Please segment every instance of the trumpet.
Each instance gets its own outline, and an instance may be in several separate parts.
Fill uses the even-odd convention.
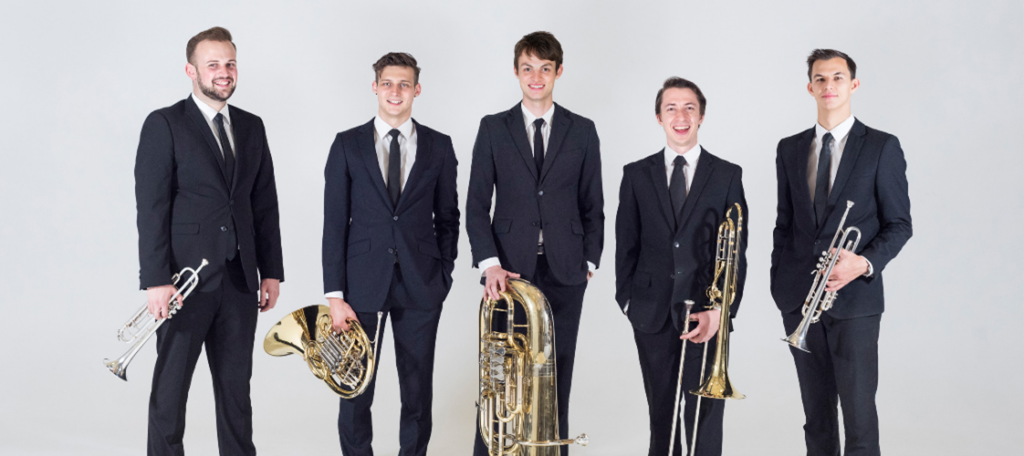
[[[562,445],[577,444],[585,446],[590,442],[585,433],[573,439],[559,439],[554,323],[551,308],[545,296],[534,286],[524,280],[508,280],[507,291],[500,292],[500,300],[483,299],[480,306],[479,327],[480,356],[479,361],[479,430],[490,456],[514,455],[521,456],[557,456]],[[526,323],[515,323],[516,311],[524,312]],[[491,325],[503,320],[507,322],[503,331]]]
[[[180,296],[182,300],[186,299],[199,284],[199,273],[208,263],[207,259],[202,259],[200,266],[194,269],[186,267],[172,277],[172,284],[177,289],[175,295],[171,297],[168,306],[168,316],[164,319],[157,319],[148,313],[148,304],[144,304],[117,332],[117,336],[120,341],[127,343],[134,343],[126,353],[114,361],[104,358],[104,365],[120,379],[127,381],[126,371],[130,363],[140,350],[165,321],[173,317],[180,309],[176,298]],[[186,273],[191,274],[179,288],[178,283]]]
[[[840,249],[851,251],[855,250],[861,238],[861,231],[856,227],[851,226],[844,230],[843,226],[851,209],[855,204],[851,201],[847,201],[847,206],[829,248],[823,251],[815,270],[811,272],[815,277],[811,288],[804,302],[802,312],[804,317],[794,332],[787,337],[782,339],[793,347],[808,353],[810,352],[807,346],[806,339],[809,327],[820,320],[822,313],[830,309],[837,298],[837,292],[825,292],[828,277],[829,277],[839,257]],[[852,240],[847,239],[855,232],[856,238]]]
[[[377,312],[377,333],[372,342],[357,320],[349,320],[350,331],[335,334],[329,307],[322,305],[312,305],[293,311],[273,326],[264,339],[264,351],[273,356],[285,356],[295,353],[301,355],[314,375],[325,383],[335,393],[345,399],[351,399],[363,393],[368,387],[375,372],[383,312]]]

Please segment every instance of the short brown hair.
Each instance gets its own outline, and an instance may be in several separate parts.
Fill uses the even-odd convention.
[[[550,60],[555,62],[555,72],[559,69],[563,61],[563,52],[559,41],[551,33],[543,31],[537,31],[524,36],[515,44],[514,68],[518,73],[518,59],[524,54],[532,55],[543,60]]]
[[[833,49],[816,49],[808,56],[807,61],[808,71],[807,71],[809,80],[812,80],[813,64],[819,60],[829,60],[835,58],[841,58],[845,60],[849,69],[851,79],[856,79],[856,63],[847,54]]]
[[[696,84],[690,81],[680,77],[670,77],[663,82],[663,86],[658,92],[656,98],[656,115],[660,115],[664,91],[670,88],[690,89],[696,94],[699,104],[699,114],[703,117],[705,113],[706,105],[706,99],[702,92]]]
[[[372,66],[375,72],[375,80],[379,81],[384,69],[389,66],[407,67],[414,69],[414,84],[418,84],[420,69],[417,65],[417,60],[410,54],[402,52],[392,52],[383,56]]]
[[[192,63],[192,57],[197,46],[200,42],[208,40],[212,41],[229,42],[236,48],[235,44],[233,43],[231,33],[225,28],[217,26],[204,31],[192,37],[188,42],[186,48],[186,55],[188,63]]]

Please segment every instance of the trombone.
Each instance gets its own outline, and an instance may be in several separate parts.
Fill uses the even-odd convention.
[[[694,455],[698,429],[700,402],[705,397],[712,399],[744,399],[745,395],[738,392],[733,386],[727,372],[728,361],[730,309],[735,298],[738,280],[742,227],[743,223],[742,208],[738,203],[734,203],[719,226],[716,249],[715,276],[706,293],[711,304],[708,308],[721,310],[721,314],[717,335],[715,357],[708,377],[704,379],[708,348],[707,342],[704,343],[701,376],[701,387],[689,392],[697,396],[697,400],[691,434],[690,455]],[[672,456],[680,403],[680,396],[683,377],[685,352],[687,340],[684,340],[680,357],[680,365],[669,452],[669,456]],[[687,299],[684,321],[684,335],[689,332],[689,316],[694,302]],[[732,217],[732,210],[736,209],[736,222]]]
[[[782,340],[799,350],[810,353],[806,341],[808,330],[811,325],[818,322],[823,312],[830,309],[837,297],[837,291],[831,292],[825,291],[828,277],[829,277],[839,257],[840,249],[851,251],[855,250],[861,238],[861,232],[858,228],[853,226],[843,229],[847,217],[854,204],[852,201],[847,201],[847,206],[829,248],[823,251],[816,269],[810,273],[816,276],[805,300],[802,310],[804,317],[794,332]],[[855,232],[856,238],[852,240],[847,239]]]
[[[172,276],[172,285],[176,287],[177,291],[170,299],[168,307],[168,316],[164,319],[156,319],[149,314],[147,304],[143,305],[118,331],[118,340],[127,343],[135,342],[126,353],[114,361],[104,358],[104,365],[120,379],[127,381],[126,372],[128,366],[132,360],[162,324],[173,316],[182,307],[178,305],[176,298],[181,295],[182,300],[186,299],[199,284],[199,271],[209,264],[206,259],[202,259],[200,266],[194,269],[187,267]],[[185,273],[190,273],[189,277],[180,287],[176,286]]]

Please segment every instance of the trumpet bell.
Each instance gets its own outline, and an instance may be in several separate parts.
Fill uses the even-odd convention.
[[[808,328],[811,323],[810,317],[805,317],[795,331],[787,337],[780,339],[788,344],[792,347],[807,353],[810,353],[806,340]]]

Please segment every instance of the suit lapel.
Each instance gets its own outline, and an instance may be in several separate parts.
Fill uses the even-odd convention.
[[[677,228],[684,226],[687,220],[693,211],[697,200],[709,180],[710,175],[712,174],[716,158],[712,155],[702,148],[702,152],[697,165],[692,182],[683,207],[679,225]]]
[[[552,167],[557,155],[561,148],[562,143],[567,134],[572,122],[571,118],[561,106],[555,104],[555,110],[553,114],[552,125],[547,146],[545,150],[544,162],[540,180],[542,182]]]
[[[233,194],[240,178],[240,173],[247,163],[248,157],[245,152],[247,144],[246,138],[249,138],[249,132],[248,127],[237,112],[231,112],[231,125],[234,143],[235,168],[232,174],[232,182],[230,194]],[[228,109],[233,109],[230,105]]]
[[[834,208],[855,166],[861,149],[863,145],[863,136],[866,131],[864,125],[855,119],[855,122],[850,132],[845,146],[842,155],[839,167],[828,198],[828,208]]]
[[[372,118],[371,121],[363,125],[357,133],[358,154],[363,160],[368,173],[384,202],[388,207],[393,209],[383,178],[374,143],[374,121]]]
[[[193,122],[200,135],[204,138],[208,146],[211,155],[221,172],[222,181],[227,188],[226,169],[220,147],[213,136],[213,133],[205,117],[196,105],[196,101],[190,96],[185,102],[185,109],[188,116]]]
[[[518,104],[509,111],[508,116],[507,124],[510,133],[526,165],[536,182],[539,180],[533,155],[533,151],[529,148],[529,141],[526,135],[526,129],[520,104]]]
[[[654,185],[655,192],[658,196],[663,213],[670,228],[674,233],[676,224],[671,204],[668,189],[668,182],[664,162],[664,149],[650,158],[649,159],[648,169]]]
[[[411,171],[400,196],[397,210],[403,209],[412,192],[419,186],[424,178],[423,175],[430,166],[435,163],[432,147],[432,141],[430,137],[422,127],[414,119],[413,122],[416,128],[417,144],[416,157]]]
[[[813,205],[808,184],[808,163],[811,144],[814,138],[815,127],[805,131],[797,141],[796,148],[792,153],[789,172],[793,185],[793,189],[796,196],[794,198],[794,212],[801,211],[805,214],[806,220],[812,228],[815,226],[815,217]]]

